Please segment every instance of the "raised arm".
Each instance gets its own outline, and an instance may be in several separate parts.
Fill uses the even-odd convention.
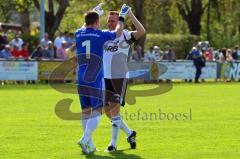
[[[136,40],[137,40],[142,37],[145,33],[146,32],[144,26],[140,23],[131,10],[129,10],[128,15],[131,19],[134,26],[135,26],[136,30],[134,32],[133,30],[133,35]]]
[[[120,21],[119,21],[117,26],[115,30],[116,32],[116,37],[120,37],[122,34],[124,27],[124,22]]]
[[[121,10],[119,16],[119,21],[117,26],[115,30],[116,32],[116,37],[120,37],[122,34],[124,27],[124,23],[126,15],[128,14],[131,9],[128,5],[124,4],[123,4],[121,8]]]

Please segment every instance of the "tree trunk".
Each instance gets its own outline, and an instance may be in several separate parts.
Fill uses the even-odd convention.
[[[186,0],[180,0],[182,1],[177,1],[177,7],[179,11],[179,12],[183,18],[187,23],[189,28],[190,33],[194,35],[200,35],[201,31],[201,20],[203,12],[202,0],[191,0],[191,8],[189,5]]]
[[[54,38],[54,36],[60,24],[66,10],[66,9],[69,5],[69,0],[60,0],[58,1],[59,5],[59,7],[55,16],[54,11],[54,5],[53,0],[48,0],[49,7],[49,11],[47,13],[45,10],[45,29],[48,34],[49,34],[49,37],[52,41]],[[40,9],[40,5],[38,0],[33,0],[35,6],[39,11]]]
[[[21,22],[23,34],[29,39],[25,39],[28,40],[29,40],[30,32],[30,20],[29,11],[27,7],[22,13],[21,11]]]
[[[145,20],[143,8],[144,4],[144,0],[138,0],[134,1],[136,0],[133,1],[135,12],[136,18],[140,21],[143,26],[146,27],[146,22]],[[143,36],[145,37],[140,38],[137,42],[136,44],[139,45],[141,45],[142,49],[142,56],[144,56],[144,44],[146,39],[146,35]]]
[[[198,18],[194,19],[196,18],[192,18],[188,21],[187,21],[189,29],[191,34],[196,35],[200,35],[201,31],[201,19],[196,19]]]
[[[210,33],[210,18],[211,4],[211,0],[208,0],[207,14],[207,24],[206,28],[207,34],[207,40],[210,41],[211,40]]]

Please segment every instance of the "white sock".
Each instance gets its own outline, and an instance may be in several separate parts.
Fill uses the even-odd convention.
[[[81,119],[83,131],[85,131],[87,122],[90,117],[90,114],[82,113],[82,119]]]
[[[121,123],[120,128],[125,132],[128,137],[133,133],[131,132],[133,132],[123,120],[124,119],[121,119]]]
[[[90,118],[90,114],[88,114],[82,113],[82,118],[81,122],[82,120],[82,125],[83,131],[85,131],[88,119]],[[91,147],[95,147],[93,143],[91,136],[89,139],[89,144]]]
[[[101,118],[101,113],[97,112],[99,111],[94,111],[91,114],[91,116],[88,120],[86,126],[86,128],[84,132],[83,139],[87,142],[89,142],[92,137],[92,134],[93,132],[97,127]]]
[[[112,146],[116,147],[117,141],[119,135],[121,123],[121,118],[120,116],[116,116],[112,118],[112,137],[110,145],[114,145]]]
[[[83,133],[85,131],[88,119],[89,119],[91,114],[83,113],[82,114],[82,121],[81,119],[82,123]],[[93,146],[93,143],[92,138],[89,138],[89,145],[92,146]]]

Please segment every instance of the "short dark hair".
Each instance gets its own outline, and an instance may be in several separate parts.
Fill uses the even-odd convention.
[[[95,22],[99,20],[99,16],[98,13],[97,13],[93,11],[90,11],[86,13],[85,16],[85,21],[86,25],[91,25],[95,23]]]

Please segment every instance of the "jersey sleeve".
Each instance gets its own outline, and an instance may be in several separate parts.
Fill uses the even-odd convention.
[[[124,38],[126,42],[130,45],[135,42],[136,42],[136,40],[133,35],[133,31],[124,30],[123,33]]]
[[[116,38],[116,31],[112,31],[102,30],[101,34],[102,32],[102,36],[104,41],[113,40]]]
[[[126,39],[127,40],[131,40],[132,36],[133,31],[132,33],[132,31],[124,30],[123,33]]]

